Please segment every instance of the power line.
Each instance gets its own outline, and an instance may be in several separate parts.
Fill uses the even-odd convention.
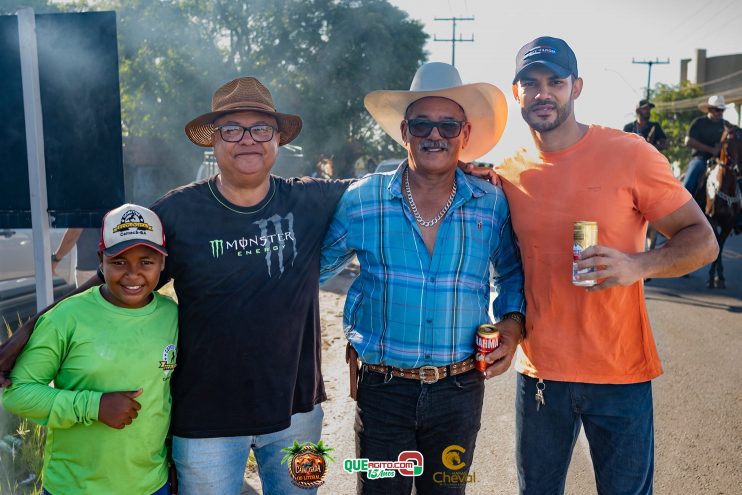
[[[452,35],[451,39],[441,39],[437,38],[437,35],[434,35],[434,41],[451,42],[452,46],[452,60],[451,65],[455,66],[455,46],[457,42],[474,42],[473,34],[470,39],[464,39],[459,33],[459,39],[456,39],[456,21],[473,21],[475,17],[454,17],[456,16],[448,18],[441,18],[435,17],[434,20],[439,21],[452,21]]]

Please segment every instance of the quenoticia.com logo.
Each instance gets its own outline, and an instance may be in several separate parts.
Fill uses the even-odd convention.
[[[372,461],[366,458],[354,458],[344,459],[343,466],[344,471],[350,474],[358,472],[366,472],[368,479],[393,478],[398,473],[403,476],[420,476],[424,470],[424,464],[423,455],[417,451],[403,451],[398,456],[397,461]]]

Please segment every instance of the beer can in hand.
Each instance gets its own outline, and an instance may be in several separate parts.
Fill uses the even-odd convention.
[[[579,261],[581,252],[589,247],[597,244],[598,238],[598,226],[597,222],[591,221],[579,221],[574,223],[573,232],[573,253],[572,276],[572,282],[574,285],[587,287],[596,285],[597,280],[577,280],[577,274],[586,274],[595,271],[595,268],[588,268],[581,270],[577,270],[577,262]]]
[[[483,356],[495,350],[500,345],[500,336],[498,328],[493,324],[483,324],[478,327],[476,335],[476,352]],[[485,372],[489,364],[483,360],[475,360],[476,368],[480,371]]]

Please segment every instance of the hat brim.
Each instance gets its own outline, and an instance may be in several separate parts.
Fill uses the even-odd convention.
[[[245,111],[250,111],[257,112],[273,116],[276,119],[280,135],[278,145],[282,146],[291,142],[298,136],[302,128],[302,120],[298,115],[286,114],[272,111],[268,111],[262,108],[246,106],[225,110],[206,113],[190,121],[185,127],[185,132],[188,138],[195,144],[202,147],[213,147],[212,136],[215,129],[213,123],[220,117],[228,114]]]
[[[708,112],[710,108],[717,108],[722,110],[726,110],[726,105],[722,106],[716,106],[708,104],[708,102],[704,102],[698,105],[698,109],[703,112]]]
[[[413,102],[426,97],[441,97],[449,99],[460,105],[464,110],[467,120],[473,125],[467,146],[461,150],[459,159],[466,162],[476,160],[491,150],[500,139],[504,131],[507,119],[507,102],[501,90],[495,86],[487,83],[473,83],[452,88],[430,91],[392,91],[380,90],[369,93],[364,99],[364,105],[374,119],[385,132],[400,145],[405,146],[401,131],[401,123],[404,119],[406,110]]]
[[[513,80],[513,84],[516,84],[521,77],[523,73],[530,69],[534,67],[539,66],[543,67],[551,71],[559,78],[565,78],[573,74],[571,71],[559,65],[546,61],[533,61],[523,66],[516,74]]]
[[[651,103],[647,103],[647,104],[639,106],[636,107],[637,111],[638,109],[647,108],[651,109],[655,108],[655,104]]]
[[[118,243],[111,247],[103,250],[103,254],[109,257],[116,256],[137,246],[143,245],[151,248],[159,252],[165,256],[168,256],[167,250],[162,246],[147,240],[141,239],[133,239],[131,240]]]

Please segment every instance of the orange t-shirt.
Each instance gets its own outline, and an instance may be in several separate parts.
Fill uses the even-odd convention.
[[[525,275],[527,337],[521,345],[516,361],[516,370],[532,377],[562,381],[611,384],[636,383],[656,378],[662,371],[644,302],[643,282],[591,293],[571,283],[572,265],[573,224],[577,221],[598,221],[598,243],[629,253],[643,252],[647,223],[670,214],[692,198],[671,172],[666,158],[638,136],[599,126],[591,126],[585,136],[572,146],[557,152],[529,152],[525,150],[506,160],[497,168],[511,209],[512,223],[520,245]]]

